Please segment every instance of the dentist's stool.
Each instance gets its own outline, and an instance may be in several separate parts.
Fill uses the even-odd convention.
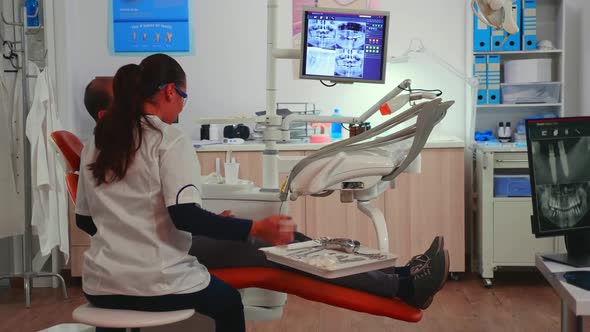
[[[126,310],[118,310],[97,308],[89,304],[84,304],[74,310],[72,316],[75,321],[83,324],[105,328],[124,328],[130,332],[138,332],[142,328],[162,326],[179,322],[187,319],[194,315],[195,311],[191,309],[189,310],[184,310],[164,312],[150,312]]]

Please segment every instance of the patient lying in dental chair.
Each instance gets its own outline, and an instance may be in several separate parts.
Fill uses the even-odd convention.
[[[231,241],[220,241],[202,237],[194,237],[192,246],[189,253],[197,257],[201,263],[210,269],[215,269],[239,267],[265,267],[281,269],[304,275],[310,278],[388,298],[399,298],[411,305],[421,309],[426,309],[432,302],[434,296],[443,286],[447,278],[449,267],[449,260],[448,253],[444,248],[444,237],[436,237],[425,253],[414,257],[403,267],[393,267],[381,270],[332,279],[326,279],[275,263],[268,260],[263,252],[257,249],[272,246],[271,244],[252,238],[247,242]],[[304,242],[312,239],[301,233],[295,233],[295,242]]]
[[[310,278],[388,298],[398,298],[415,307],[425,309],[431,304],[434,296],[443,286],[446,281],[449,270],[449,258],[448,253],[444,248],[444,241],[442,237],[437,237],[433,240],[431,245],[424,253],[414,257],[404,267],[396,267],[334,279],[326,279],[283,266],[269,261],[260,248],[273,246],[253,237],[245,242],[238,241],[218,240],[202,236],[194,236],[189,254],[194,256],[209,269],[233,268],[238,267],[265,267],[281,269],[304,275]],[[101,81],[93,81],[86,87],[85,98],[85,106],[96,121],[98,114],[102,114],[109,109],[112,98],[112,91]],[[80,228],[92,236],[96,231],[95,225],[87,225],[79,224]],[[304,234],[296,233],[295,243],[312,240]],[[227,212],[223,216],[229,217],[231,213]]]

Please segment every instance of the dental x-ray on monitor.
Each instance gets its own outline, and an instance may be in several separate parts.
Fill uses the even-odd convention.
[[[335,9],[321,8],[305,8],[303,11],[302,50],[300,78],[307,79],[316,79],[337,82],[347,82],[384,83],[387,52],[387,43],[389,20],[389,13],[381,11]]]
[[[590,266],[590,118],[572,118],[544,119],[528,120],[526,125],[533,205],[532,228],[536,237],[541,237],[565,235],[566,245],[568,253],[563,255],[556,254],[542,256],[548,259],[575,266]]]

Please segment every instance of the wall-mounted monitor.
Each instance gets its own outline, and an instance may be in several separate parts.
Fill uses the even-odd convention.
[[[304,8],[303,13],[302,49],[300,78],[342,82],[385,83],[389,18],[389,12],[366,10],[350,10],[326,8]]]

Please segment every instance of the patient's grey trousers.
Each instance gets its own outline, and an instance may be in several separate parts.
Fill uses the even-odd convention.
[[[409,268],[405,267],[387,269],[332,279],[326,279],[297,270],[269,261],[259,248],[272,246],[257,239],[251,239],[246,242],[217,240],[200,236],[195,236],[189,253],[194,256],[209,269],[241,267],[264,267],[277,268],[304,275],[317,280],[369,293],[386,298],[404,297],[410,286]],[[304,234],[296,233],[295,242],[310,240]]]

